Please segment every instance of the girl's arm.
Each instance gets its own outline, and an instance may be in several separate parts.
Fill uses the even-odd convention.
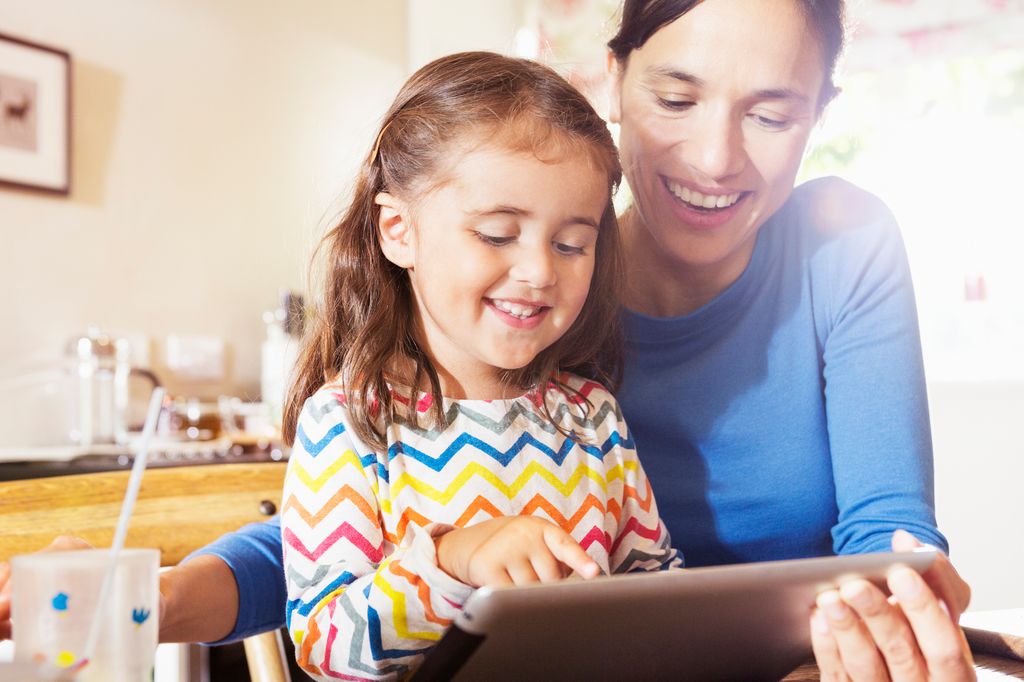
[[[373,678],[398,676],[420,662],[426,651],[434,645],[473,589],[448,576],[437,565],[433,534],[446,528],[419,527],[413,518],[397,521],[403,538],[388,537],[382,523],[386,501],[377,496],[383,464],[351,435],[344,421],[345,411],[333,396],[322,393],[310,399],[301,416],[285,482],[282,512],[282,532],[288,593],[287,618],[299,665],[320,680],[342,677]]]

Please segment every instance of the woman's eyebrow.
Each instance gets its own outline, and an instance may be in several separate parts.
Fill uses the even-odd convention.
[[[648,67],[647,73],[655,77],[664,78],[668,78],[700,87],[706,84],[704,80],[695,75],[672,66],[664,65],[657,65]]]
[[[698,87],[706,86],[705,80],[693,74],[675,67],[664,65],[658,65],[647,68],[647,73],[656,78],[667,78]],[[754,91],[751,96],[753,99],[764,100],[791,100],[803,103],[809,103],[809,98],[796,90],[782,87],[783,88],[767,88]]]

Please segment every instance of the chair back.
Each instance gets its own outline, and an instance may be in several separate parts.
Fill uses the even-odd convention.
[[[125,544],[129,547],[155,547],[161,549],[161,566],[174,566],[190,552],[249,522],[265,520],[278,511],[286,463],[274,462],[171,467],[148,470],[144,474]],[[116,471],[0,482],[0,561],[6,561],[15,554],[33,552],[47,546],[56,535],[76,535],[98,547],[111,546],[130,471]]]

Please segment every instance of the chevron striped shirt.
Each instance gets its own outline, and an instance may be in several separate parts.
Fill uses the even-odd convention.
[[[587,417],[558,390],[549,386],[544,397],[558,424],[575,432],[576,441],[564,435],[540,414],[538,391],[511,400],[445,400],[446,429],[425,428],[431,396],[424,394],[414,403],[393,390],[397,412],[386,428],[388,451],[375,452],[355,435],[340,387],[327,385],[306,401],[298,426],[285,484],[282,527],[288,595],[287,620],[300,666],[319,679],[394,679],[416,667],[450,623],[474,588],[453,579],[437,565],[433,537],[454,527],[464,527],[499,516],[530,514],[551,520],[573,536],[606,573],[678,567],[683,561],[671,544],[617,402],[601,385],[568,375],[562,378],[590,401]]]

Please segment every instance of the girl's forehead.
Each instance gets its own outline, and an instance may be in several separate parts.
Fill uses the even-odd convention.
[[[478,159],[484,155],[488,164],[502,164],[506,159],[523,158],[533,159],[546,164],[556,164],[577,159],[584,159],[592,167],[611,177],[618,163],[617,154],[613,149],[605,149],[597,143],[559,128],[546,120],[536,117],[528,118],[502,124],[490,124],[477,126],[455,135],[446,147],[435,170],[434,179],[451,180],[470,154]]]

